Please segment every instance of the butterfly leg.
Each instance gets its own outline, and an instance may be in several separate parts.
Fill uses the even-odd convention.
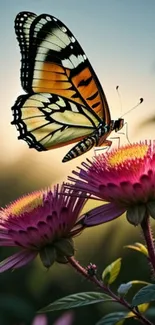
[[[105,140],[101,147],[98,147],[94,148],[94,153],[96,157],[96,152],[99,151],[106,150],[106,149],[109,150],[111,146],[112,142],[113,141],[107,140]],[[107,148],[108,146],[108,149]]]
[[[131,144],[130,139],[129,141],[128,130],[128,123],[126,122],[124,123],[125,131],[126,138],[129,144]]]
[[[127,121],[125,124],[124,122],[125,132],[117,132],[118,135],[123,135],[121,134],[125,135],[127,140],[130,145],[132,143],[129,141],[128,132],[128,126]],[[118,141],[118,148],[119,148],[121,144],[120,143],[120,137],[119,136],[117,137],[110,137],[110,139],[117,139]]]
[[[120,137],[118,136],[116,137],[110,137],[110,139],[115,140],[119,141],[118,142],[118,148],[120,148]]]

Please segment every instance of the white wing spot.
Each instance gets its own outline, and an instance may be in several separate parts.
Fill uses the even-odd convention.
[[[42,28],[42,24],[39,22],[35,25],[38,27]]]
[[[53,110],[59,110],[59,106],[55,104],[49,104],[51,105],[47,106]]]
[[[35,32],[38,32],[40,29],[40,27],[35,27]]]
[[[40,23],[42,24],[44,24],[48,21],[44,18],[41,18]]]
[[[61,29],[64,33],[67,32],[67,29],[63,26],[62,25]]]
[[[46,111],[44,112],[51,113],[51,109],[48,107],[47,107],[42,110]]]
[[[51,17],[47,16],[46,19],[47,21],[51,21],[52,20]]]
[[[76,41],[74,37],[72,35],[71,40],[73,44],[75,41]]]
[[[54,16],[53,19],[54,21],[58,21],[57,20]]]
[[[70,105],[73,112],[79,112],[76,105],[75,104],[70,102]]]
[[[71,69],[74,67],[72,63],[69,59],[65,59],[61,61],[64,68],[65,67]]]
[[[64,100],[60,97],[58,97],[58,102],[57,100],[56,104],[62,107],[65,107],[66,105]]]
[[[81,63],[84,62],[84,59],[82,55],[78,55],[77,57],[74,55],[72,53],[70,57],[69,57],[75,68],[76,67]]]
[[[72,69],[74,67],[76,67],[83,62],[84,62],[84,57],[82,55],[78,55],[77,57],[73,54],[71,54],[69,58],[70,59],[66,59],[62,60],[62,65],[67,68]]]

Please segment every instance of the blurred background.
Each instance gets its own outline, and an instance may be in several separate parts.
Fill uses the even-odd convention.
[[[14,30],[14,19],[19,11],[31,11],[37,14],[48,13],[57,17],[65,23],[77,38],[87,55],[103,86],[111,111],[112,119],[118,118],[139,102],[140,97],[144,97],[144,103],[124,117],[128,124],[128,135],[131,142],[147,139],[154,139],[155,133],[155,6],[154,0],[147,1],[143,0],[101,0],[91,1],[59,0],[55,1],[51,0],[6,0],[0,2],[0,36],[1,42],[0,93],[0,206],[4,207],[11,201],[24,194],[65,180],[80,163],[93,155],[93,150],[88,154],[66,164],[62,164],[61,160],[70,147],[65,147],[41,153],[27,147],[26,142],[17,140],[17,132],[14,126],[9,125],[12,119],[11,108],[18,96],[24,93],[20,84],[20,53]],[[96,290],[91,283],[85,281],[68,266],[56,265],[47,272],[38,260],[27,266],[14,272],[9,271],[0,275],[0,325],[30,325],[38,309],[61,297],[78,292]],[[91,262],[96,263],[100,274],[106,265],[121,256],[123,257],[123,263],[120,275],[114,286],[115,290],[120,283],[135,279],[150,280],[150,269],[142,255],[123,248],[123,246],[138,241],[143,241],[139,228],[135,228],[127,223],[123,216],[112,223],[86,230],[81,236],[76,238],[77,258],[82,264],[86,265]],[[93,325],[108,311],[118,310],[120,306],[114,306],[113,310],[108,305],[98,304],[74,310],[74,325],[83,324],[86,317],[88,324]],[[7,248],[0,248],[0,261],[11,254],[14,250]],[[56,312],[48,315],[49,324],[53,324],[55,319],[64,312]],[[118,95],[115,89],[118,84],[122,100],[122,111]],[[126,143],[126,137],[121,135],[121,144]],[[117,145],[113,140],[113,146]],[[133,324],[132,320],[127,322]]]

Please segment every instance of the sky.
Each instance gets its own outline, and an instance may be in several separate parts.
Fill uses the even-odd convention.
[[[20,159],[21,155],[25,154],[28,160],[33,161],[37,160],[43,165],[45,169],[53,162],[65,173],[71,168],[77,166],[79,162],[85,160],[86,156],[92,156],[93,152],[80,158],[66,164],[62,164],[61,160],[69,148],[56,149],[45,153],[40,153],[28,148],[26,142],[17,140],[17,132],[14,126],[9,125],[12,119],[11,107],[19,95],[24,93],[20,84],[20,53],[14,30],[14,20],[19,11],[31,11],[37,14],[48,13],[62,20],[69,28],[78,40],[89,59],[102,85],[108,101],[111,113],[112,119],[118,118],[127,111],[138,103],[140,97],[144,97],[144,103],[124,117],[128,125],[128,131],[130,142],[138,141],[144,139],[155,138],[155,129],[153,124],[148,127],[140,126],[146,119],[155,115],[155,0],[98,0],[94,1],[90,0],[81,0],[77,1],[73,0],[43,0],[6,0],[0,2],[0,34],[1,46],[0,57],[1,61],[0,76],[0,134],[1,138],[0,151],[0,160],[9,164],[16,160]],[[118,84],[121,96],[122,110],[116,88]],[[121,140],[124,141],[123,135]]]

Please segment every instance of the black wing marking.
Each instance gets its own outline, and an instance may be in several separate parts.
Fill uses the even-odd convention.
[[[30,40],[30,28],[32,23],[37,16],[37,15],[31,12],[28,12],[24,11],[26,12],[21,12],[16,16],[15,23],[15,30],[20,49],[22,59],[21,60],[21,80],[22,86],[25,91],[27,91],[27,81],[29,78],[29,71],[30,65],[29,58],[30,52],[29,54]]]

